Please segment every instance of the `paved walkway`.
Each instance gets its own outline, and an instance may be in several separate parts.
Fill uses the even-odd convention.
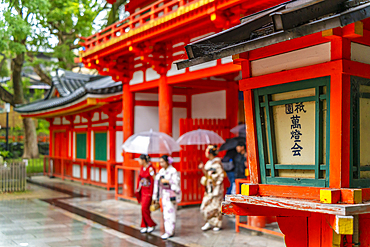
[[[159,237],[163,232],[163,220],[159,211],[153,213],[153,217],[159,226],[152,234],[140,234],[140,205],[131,202],[119,201],[114,200],[114,191],[109,192],[92,186],[82,186],[76,183],[43,177],[32,178],[37,183],[59,190],[57,191],[51,190],[35,185],[29,185],[31,189],[35,191],[36,198],[41,195],[46,202],[28,196],[29,199],[8,199],[11,197],[0,195],[0,246],[131,246],[191,246],[195,247],[206,246],[219,246],[280,247],[285,246],[282,239],[265,235],[259,236],[253,236],[250,231],[242,229],[240,233],[235,233],[234,226],[234,218],[224,216],[223,225],[223,230],[219,232],[203,232],[199,229],[204,223],[197,207],[185,208],[178,211],[178,219],[176,225],[176,235],[168,241],[162,241]],[[56,200],[52,198],[66,198]],[[54,203],[57,207],[50,205]]]

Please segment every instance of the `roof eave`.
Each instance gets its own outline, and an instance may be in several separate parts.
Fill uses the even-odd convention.
[[[342,27],[370,17],[370,3],[367,3],[333,16],[328,17],[294,28],[273,33],[262,37],[228,46],[207,55],[175,63],[178,69],[182,69],[215,60],[234,55],[253,50],[271,45],[293,39],[301,37],[322,31],[338,27]],[[226,41],[229,34],[227,31],[221,33],[219,37],[224,36]]]

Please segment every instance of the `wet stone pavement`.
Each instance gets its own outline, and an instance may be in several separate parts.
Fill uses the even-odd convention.
[[[59,192],[35,185],[29,185],[36,194],[35,198],[29,197],[25,199],[6,199],[0,194],[0,246],[124,246],[188,246],[192,247],[213,246],[284,247],[283,239],[266,235],[254,236],[250,231],[243,229],[239,233],[235,233],[234,218],[224,216],[223,225],[223,230],[219,232],[208,231],[203,233],[200,228],[204,223],[198,207],[182,208],[177,212],[176,235],[168,241],[162,241],[159,237],[163,232],[163,222],[160,211],[156,211],[152,215],[158,226],[152,234],[139,234],[141,216],[140,205],[131,202],[119,201],[114,200],[114,192],[70,182],[41,177],[33,179],[36,183],[59,189]],[[38,199],[42,194],[44,198],[58,198],[55,204],[56,206],[51,205],[53,201],[46,202]],[[72,191],[76,195],[84,195],[84,197],[70,198]]]

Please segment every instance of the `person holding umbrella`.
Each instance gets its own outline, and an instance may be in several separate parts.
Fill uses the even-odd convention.
[[[152,200],[154,181],[155,175],[155,171],[150,161],[150,155],[141,154],[139,159],[139,163],[141,166],[137,184],[138,186],[135,194],[139,203],[141,203],[142,218],[141,225],[142,229],[139,231],[142,233],[150,233],[154,231],[156,224],[151,217],[150,207]]]
[[[177,204],[181,201],[181,197],[180,178],[176,169],[172,165],[173,161],[172,157],[167,155],[163,155],[160,159],[160,164],[162,168],[160,170],[156,176],[154,185],[153,200],[155,203],[159,201],[159,195],[162,199],[163,213],[165,233],[160,237],[163,239],[167,239],[173,236],[175,232],[176,214],[177,208]]]
[[[223,185],[224,177],[224,172],[220,158],[216,157],[218,153],[217,146],[213,145],[209,145],[206,150],[205,155],[209,159],[204,166],[202,162],[198,167],[202,170],[206,178],[203,184],[206,188],[200,209],[206,222],[204,226],[201,229],[205,231],[213,228],[214,231],[218,231],[221,229],[222,221],[221,204],[223,200],[224,184]]]

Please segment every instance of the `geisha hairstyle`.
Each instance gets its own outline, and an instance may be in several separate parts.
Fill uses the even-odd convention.
[[[173,158],[167,155],[162,155],[161,158],[166,162],[169,164],[172,164],[173,162]]]
[[[218,152],[217,147],[216,145],[210,145],[207,147],[209,154],[210,154],[214,156],[217,156]]]
[[[143,160],[147,163],[150,162],[150,156],[149,155],[141,154],[139,158],[142,160]]]

